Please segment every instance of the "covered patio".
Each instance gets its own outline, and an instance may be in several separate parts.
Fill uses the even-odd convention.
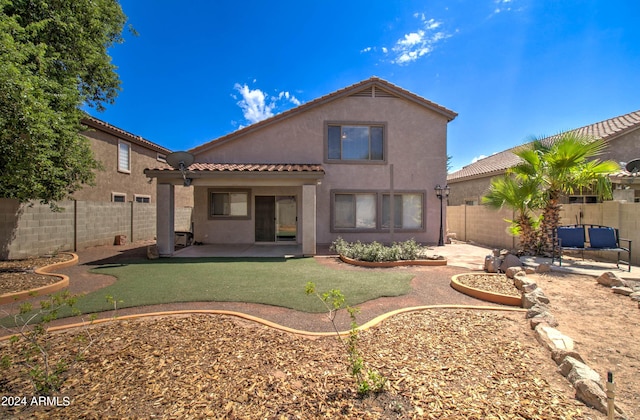
[[[215,257],[228,257],[232,258],[249,257],[290,258],[302,257],[304,254],[301,244],[280,244],[274,245],[264,244],[204,244],[202,245],[185,247],[174,252],[173,257],[180,258]]]
[[[176,255],[184,257],[201,256],[296,256],[316,254],[316,190],[324,175],[324,170],[320,164],[228,164],[194,163],[186,167],[182,166],[178,169],[162,168],[144,170],[149,178],[157,178],[157,245],[160,256],[167,257]],[[192,185],[194,189],[194,207],[192,215],[192,233],[194,242],[200,245],[177,250],[174,225],[175,204],[174,197],[175,185]]]

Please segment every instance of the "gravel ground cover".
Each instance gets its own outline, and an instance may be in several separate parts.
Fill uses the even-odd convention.
[[[16,260],[0,261],[0,295],[34,289],[40,287],[46,286],[60,280],[60,278],[54,276],[42,275],[35,273],[34,269],[69,260],[73,258],[68,254],[61,254],[56,256],[35,258]]]
[[[92,326],[88,331],[74,330],[56,334],[50,338],[53,354],[74,354],[79,338],[89,332],[93,341],[90,350],[69,370],[67,379],[57,395],[60,401],[68,401],[67,407],[35,406],[0,407],[0,416],[4,418],[93,419],[118,418],[256,418],[296,419],[334,418],[338,419],[443,418],[485,419],[489,418],[568,419],[602,418],[571,397],[567,384],[548,382],[545,369],[551,360],[540,362],[520,334],[523,321],[520,316],[484,311],[456,310],[432,310],[396,316],[361,334],[360,346],[366,362],[388,378],[386,390],[378,396],[359,398],[347,369],[346,354],[340,342],[333,336],[314,339],[300,337],[223,315],[150,318]],[[0,395],[23,396],[32,394],[29,381],[19,374],[22,363],[6,342],[0,344],[0,357],[10,354],[12,367],[3,371]]]
[[[457,276],[457,280],[466,286],[481,290],[504,295],[518,297],[521,295],[519,290],[515,286],[513,280],[508,278],[503,274],[496,274],[475,273]]]

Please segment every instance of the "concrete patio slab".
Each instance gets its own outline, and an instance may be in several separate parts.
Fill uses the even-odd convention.
[[[277,257],[290,258],[303,256],[301,244],[267,244],[263,245],[259,244],[205,244],[203,245],[195,245],[180,249],[174,253],[173,258],[215,257]]]
[[[175,251],[173,258],[215,257],[274,257],[291,258],[303,256],[301,244],[206,244],[197,246],[191,246]],[[524,265],[535,268],[541,264],[550,264],[553,271],[581,274],[597,277],[606,272],[612,272],[621,278],[631,280],[640,281],[640,267],[632,266],[631,272],[617,268],[614,262],[602,261],[597,261],[569,256],[564,256],[561,268],[556,261],[551,265],[551,258],[524,256],[520,258]],[[461,242],[455,242],[441,246],[430,246],[428,254],[446,257],[448,265],[466,268],[473,271],[484,269],[485,256],[492,255],[493,249],[474,244]],[[326,247],[318,246],[318,255],[336,255]]]

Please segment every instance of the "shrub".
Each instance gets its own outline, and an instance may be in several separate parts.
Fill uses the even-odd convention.
[[[373,262],[398,261],[401,260],[417,260],[424,252],[424,248],[413,239],[403,242],[395,242],[390,246],[386,246],[376,241],[366,244],[357,241],[353,243],[346,242],[342,237],[338,237],[331,245],[331,250],[348,258],[362,261]]]

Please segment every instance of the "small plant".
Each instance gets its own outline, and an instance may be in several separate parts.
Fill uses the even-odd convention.
[[[39,395],[50,395],[59,390],[65,379],[65,374],[76,362],[80,361],[96,339],[87,327],[84,335],[78,335],[77,340],[78,345],[74,355],[61,356],[53,354],[51,349],[50,336],[47,331],[47,325],[58,317],[59,312],[64,308],[69,308],[72,315],[76,316],[80,314],[75,305],[78,297],[67,291],[52,295],[41,301],[39,310],[34,310],[32,304],[27,302],[21,305],[18,313],[13,316],[15,327],[2,327],[13,335],[10,340],[11,345],[19,354],[35,392]],[[4,355],[0,362],[0,367],[7,369],[12,366],[11,356]],[[114,302],[114,310],[116,304],[112,297],[107,297],[108,302]],[[20,345],[20,341],[24,341],[24,345]]]
[[[113,296],[109,295],[108,295],[105,297],[107,302],[113,305],[114,317],[115,319],[117,316],[118,304],[124,303],[124,301],[115,299]]]
[[[26,346],[21,346],[19,350],[24,359],[29,377],[36,393],[40,395],[49,395],[53,392],[58,390],[63,381],[63,374],[68,368],[67,360],[61,359],[56,362],[52,360],[46,325],[57,318],[59,310],[65,307],[71,308],[73,313],[78,314],[75,309],[76,297],[66,291],[62,293],[52,295],[40,302],[40,309],[34,311],[31,303],[25,303],[20,306],[19,311],[14,317],[15,329],[4,327],[8,331],[18,334],[11,337],[10,341],[12,345],[16,347],[21,338],[26,342]],[[9,367],[11,362],[7,356],[3,361],[3,366]]]
[[[318,293],[313,282],[308,282],[305,291],[307,295],[314,295],[324,304],[328,311],[327,317],[330,321],[339,340],[344,344],[347,351],[350,370],[351,375],[355,378],[357,386],[357,391],[360,396],[365,396],[372,392],[379,393],[383,391],[386,383],[386,378],[378,372],[367,368],[361,355],[358,347],[359,337],[359,328],[355,318],[360,309],[346,305],[345,297],[339,289],[333,289],[322,294]],[[351,325],[348,338],[346,341],[341,335],[335,322],[335,317],[338,311],[343,308],[348,311],[351,321]]]

